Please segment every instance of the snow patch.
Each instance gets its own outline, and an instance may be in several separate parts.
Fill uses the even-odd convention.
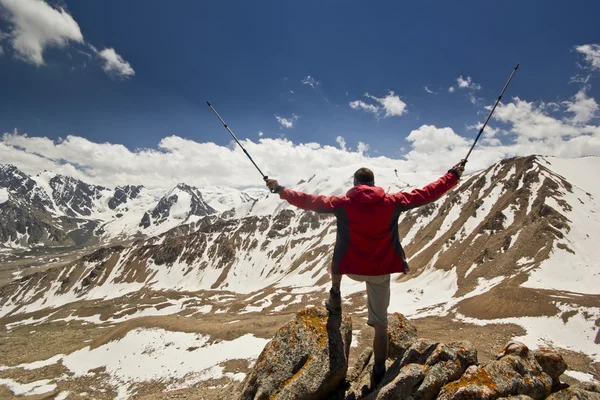
[[[0,204],[2,204],[8,201],[9,197],[8,189],[6,188],[0,188]]]
[[[12,391],[14,395],[19,396],[25,396],[38,395],[50,392],[56,389],[57,385],[55,384],[50,384],[51,380],[47,379],[37,381],[24,384],[22,384],[10,379],[0,379],[0,385],[4,385],[8,387],[8,389]]]
[[[578,371],[568,370],[564,372],[564,374],[581,382],[594,382],[595,380],[594,376],[591,374]]]
[[[460,314],[455,315],[457,320],[482,326],[490,324],[515,324],[521,326],[527,331],[525,335],[513,338],[514,340],[522,342],[532,349],[542,348],[550,346],[568,349],[573,351],[585,353],[596,362],[600,362],[600,344],[594,343],[598,328],[595,325],[595,320],[600,317],[600,308],[577,308],[578,313],[570,318],[565,322],[559,316],[516,317],[488,320],[483,320],[467,317]],[[571,310],[571,308],[562,306],[564,310]]]
[[[234,359],[256,359],[269,340],[254,337],[251,333],[230,341],[211,342],[210,337],[198,334],[169,331],[161,329],[147,329],[139,328],[129,332],[120,340],[110,342],[92,350],[86,347],[62,358],[62,364],[77,376],[85,376],[93,369],[105,367],[107,373],[111,376],[110,382],[118,391],[117,399],[126,399],[135,393],[135,382],[170,380],[177,381],[167,389],[172,390],[189,386],[201,381],[226,377],[239,380],[239,374],[224,373],[224,368],[218,364]]]

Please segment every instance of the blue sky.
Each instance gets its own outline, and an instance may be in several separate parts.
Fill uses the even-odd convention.
[[[400,158],[412,149],[405,137],[424,125],[447,128],[469,140],[478,132],[465,127],[482,121],[517,61],[522,64],[507,94],[508,100],[515,96],[530,102],[557,103],[571,101],[582,87],[591,100],[599,96],[593,50],[589,58],[575,47],[600,42],[599,1],[565,2],[561,1],[449,2],[375,2],[353,1],[306,2],[276,1],[171,2],[145,1],[50,1],[45,3],[62,12],[65,28],[44,43],[43,33],[36,32],[37,21],[27,22],[27,6],[40,7],[50,15],[42,0],[0,0],[2,19],[0,23],[0,132],[17,132],[54,141],[72,135],[98,143],[124,144],[129,150],[157,147],[163,138],[173,135],[200,143],[209,142],[227,146],[230,139],[204,102],[210,100],[239,137],[258,141],[261,130],[266,138],[286,138],[295,144],[313,142],[337,147],[336,137],[343,137],[348,147],[356,148],[358,141],[369,144],[369,154]],[[41,62],[35,56],[15,44],[16,28],[32,30],[42,44]],[[389,96],[404,108],[392,116],[379,100]],[[277,121],[276,115],[294,122],[289,129]],[[575,76],[588,77],[586,84],[569,82]],[[472,80],[460,89],[457,78]],[[111,48],[113,57],[101,52]],[[502,123],[515,124],[509,116]],[[595,114],[584,122],[597,121]],[[498,139],[506,144],[510,136]]]

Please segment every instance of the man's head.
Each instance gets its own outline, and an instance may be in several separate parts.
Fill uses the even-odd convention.
[[[354,174],[354,186],[360,185],[364,185],[373,186],[375,185],[373,172],[370,169],[366,168],[359,168]]]

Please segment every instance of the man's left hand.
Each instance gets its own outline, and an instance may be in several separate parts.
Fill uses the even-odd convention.
[[[279,185],[278,181],[274,179],[267,179],[266,182],[267,187],[268,187],[271,192],[275,192]]]

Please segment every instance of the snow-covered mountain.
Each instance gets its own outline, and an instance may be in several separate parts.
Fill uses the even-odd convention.
[[[529,157],[502,161],[485,170],[464,177],[460,185],[439,201],[405,213],[399,223],[399,232],[413,271],[401,281],[425,275],[446,281],[452,294],[465,295],[487,292],[503,283],[518,282],[518,287],[546,289],[592,294],[600,287],[600,274],[594,261],[600,236],[600,204],[588,189],[570,183],[563,175],[550,169],[555,165],[557,170],[580,178],[584,163],[599,164],[597,158],[569,160],[539,157]],[[149,216],[148,228],[167,220],[170,229],[185,222],[186,230],[172,230],[135,243],[128,247],[104,248],[93,256],[74,262],[69,270],[51,271],[44,275],[45,287],[34,281],[26,285],[17,285],[22,293],[35,290],[27,296],[32,304],[17,300],[4,302],[24,310],[33,310],[52,297],[54,305],[61,298],[94,299],[113,283],[119,287],[118,293],[125,294],[139,289],[191,291],[217,289],[248,293],[270,286],[323,285],[327,280],[327,267],[335,236],[335,218],[294,209],[276,196],[245,202],[218,215],[203,201],[198,191],[186,185],[179,185],[161,198],[153,209],[144,213]],[[322,174],[293,188],[307,192],[341,194],[348,188],[354,166]],[[389,171],[377,171],[376,180],[390,192],[405,189]],[[402,179],[425,184],[433,177],[413,174]],[[84,288],[81,283],[92,271],[97,271]],[[67,278],[70,285],[53,285]],[[132,265],[136,270],[135,278],[130,277]]]
[[[512,336],[532,347],[553,346],[566,349],[589,360],[590,372],[600,364],[600,269],[597,265],[600,239],[600,193],[593,176],[600,168],[600,157],[573,159],[532,156],[499,161],[485,170],[465,175],[459,185],[438,201],[402,214],[398,229],[411,266],[411,273],[393,278],[390,312],[399,311],[411,318],[436,318],[439,324],[514,327]],[[154,235],[118,245],[107,246],[58,266],[33,273],[23,270],[15,272],[16,280],[0,288],[0,321],[9,326],[76,321],[102,325],[123,323],[134,318],[176,314],[186,317],[218,318],[256,313],[255,319],[276,315],[301,303],[317,303],[329,284],[328,271],[336,232],[335,217],[295,209],[272,194],[198,189],[180,185],[159,195],[143,189],[120,189],[127,194],[137,192],[112,210],[123,214],[103,223],[104,235],[111,237],[140,230]],[[352,183],[352,173],[360,166],[352,165],[318,174],[290,188],[317,194],[337,195],[345,193]],[[377,183],[389,192],[408,191],[438,179],[430,174],[379,169],[372,165]],[[364,285],[344,279],[342,287],[347,306],[356,314],[364,313]],[[0,197],[15,205],[17,189],[4,184]],[[95,215],[102,215],[103,209],[94,205]],[[38,192],[39,205],[48,199]],[[90,190],[90,198],[103,190]],[[147,227],[139,225],[147,214]]]
[[[182,183],[168,190],[158,189],[148,189],[141,185],[128,185],[111,189],[86,183],[76,179],[46,171],[31,177],[11,165],[0,165],[0,247],[17,249],[40,248],[58,246],[78,246],[102,243],[138,236],[151,236],[165,232],[181,224],[195,222],[198,218],[238,206],[245,202],[250,202],[266,195],[268,191],[261,189],[242,190],[215,187],[205,188],[196,188]]]

